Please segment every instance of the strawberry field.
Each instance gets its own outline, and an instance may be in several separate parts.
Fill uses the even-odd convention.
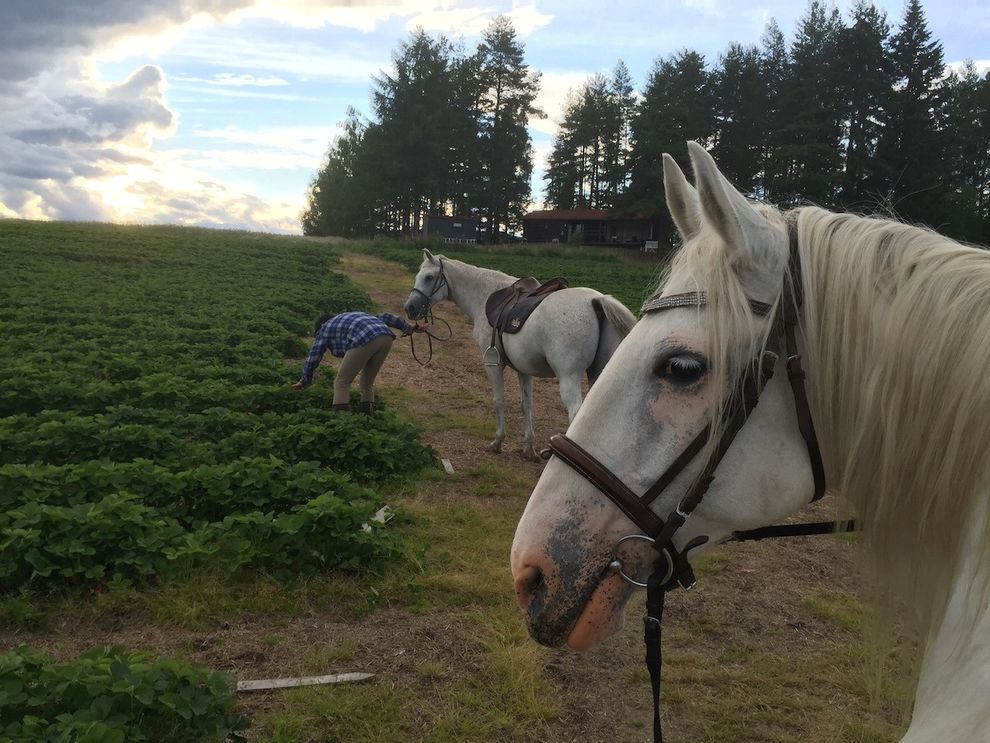
[[[433,458],[408,425],[381,411],[370,417],[328,411],[333,372],[326,367],[319,383],[304,391],[292,390],[315,318],[324,312],[371,308],[368,296],[335,270],[337,258],[326,244],[249,234],[159,227],[32,223],[0,219],[0,601],[28,595],[35,602],[69,596],[81,601],[111,585],[142,590],[200,573],[236,578],[252,573],[290,582],[305,574],[377,570],[397,552],[396,538],[371,518],[382,505],[379,487],[420,469]],[[0,675],[45,664],[23,654],[0,656]],[[18,696],[0,690],[0,719],[19,715]],[[24,719],[0,732],[15,739],[37,723]]]

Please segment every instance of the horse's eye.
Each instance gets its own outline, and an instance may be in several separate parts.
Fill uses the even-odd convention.
[[[704,359],[693,356],[673,356],[659,361],[655,369],[656,377],[678,384],[684,385],[696,382],[706,373],[707,367]]]

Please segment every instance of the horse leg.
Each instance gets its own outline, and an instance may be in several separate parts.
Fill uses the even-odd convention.
[[[495,439],[488,445],[488,450],[494,453],[501,453],[503,441],[505,437],[505,409],[504,388],[503,369],[499,366],[486,366],[485,369],[491,383],[496,419],[496,432]]]
[[[521,401],[524,425],[524,440],[523,457],[531,461],[540,461],[540,458],[534,447],[534,433],[532,411],[533,389],[533,380],[531,376],[517,372],[521,393]]]
[[[561,399],[568,411],[569,422],[572,422],[582,404],[583,399],[581,387],[581,372],[564,374],[558,377],[559,387],[559,392]]]

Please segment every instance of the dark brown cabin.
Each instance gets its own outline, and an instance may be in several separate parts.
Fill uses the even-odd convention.
[[[642,248],[647,241],[655,240],[653,222],[649,219],[612,216],[605,210],[580,208],[532,211],[523,217],[523,237],[527,243],[545,243],[577,241],[587,245],[610,245]]]

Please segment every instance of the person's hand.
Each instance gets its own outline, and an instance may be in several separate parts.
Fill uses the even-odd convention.
[[[293,390],[301,390],[306,388],[309,384],[302,381],[299,381],[291,385]]]

